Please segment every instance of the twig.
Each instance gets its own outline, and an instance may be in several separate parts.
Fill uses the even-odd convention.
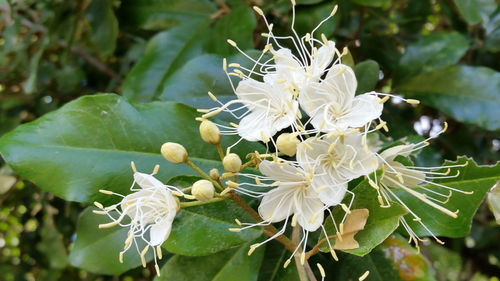
[[[297,251],[294,256],[295,264],[297,269],[298,275],[300,281],[308,281],[307,273],[302,263],[300,257],[300,255]],[[293,243],[298,244],[300,240],[300,233],[301,227],[297,225],[293,228],[292,237],[292,241]]]

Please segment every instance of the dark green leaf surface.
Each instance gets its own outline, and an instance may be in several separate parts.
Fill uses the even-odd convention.
[[[500,87],[500,73],[485,67],[480,67],[460,66],[461,65],[433,71],[429,73],[412,77],[397,87],[397,92],[402,94],[408,98],[415,98],[420,100],[425,104],[432,106],[460,121],[475,124],[489,130],[496,130],[500,128],[500,115],[496,113],[500,105],[500,96],[498,90]]]
[[[124,22],[129,25],[138,26],[145,29],[154,30],[159,30],[169,28],[180,23],[191,20],[196,19],[204,20],[209,18],[212,13],[217,12],[214,4],[207,0],[187,0],[183,1],[169,0],[127,0],[120,8],[119,13]]]
[[[456,174],[460,170],[459,177],[436,181],[441,184],[464,191],[475,191],[472,195],[463,194],[458,192],[454,192],[450,200],[442,206],[452,211],[460,210],[457,218],[453,218],[431,207],[407,193],[399,190],[395,190],[396,194],[404,201],[407,206],[421,218],[423,223],[437,236],[456,237],[462,237],[468,234],[470,230],[472,218],[477,209],[484,198],[486,193],[500,178],[500,164],[493,166],[479,166],[471,159],[464,157],[460,157],[456,162],[447,162],[446,165],[469,163],[466,167],[456,168],[452,168],[450,175]],[[415,222],[411,219],[406,219],[417,235],[428,236],[429,234],[419,223]],[[443,193],[444,188],[438,188],[428,185],[427,188]],[[418,188],[414,190],[425,193],[425,191]]]
[[[374,249],[372,253],[363,257],[359,257],[351,255],[339,255],[339,262],[334,262],[329,270],[335,271],[336,275],[334,280],[356,280],[368,270],[369,274],[365,281],[410,281],[436,281],[432,273],[433,271],[428,261],[412,247],[407,243],[406,239],[398,235],[392,235],[387,239],[378,247]]]
[[[253,281],[257,280],[259,271],[264,253],[265,246],[260,247],[250,256],[246,255],[251,244],[250,242],[238,248],[232,249],[209,256],[199,257],[190,257],[177,255],[171,258],[161,269],[161,275],[154,280],[159,281],[232,281],[236,280],[241,281]]]
[[[146,104],[129,104],[125,98],[114,95],[85,96],[68,104],[57,111],[50,113],[35,121],[21,126],[0,139],[0,153],[17,174],[33,182],[43,189],[67,200],[91,203],[94,199],[104,203],[117,198],[97,193],[99,189],[107,189],[126,195],[133,180],[129,162],[134,160],[139,171],[149,173],[157,163],[161,165],[158,178],[164,181],[174,176],[186,174],[191,175],[196,174],[184,164],[175,165],[168,162],[160,155],[160,147],[166,141],[182,143],[188,151],[191,160],[207,172],[212,168],[220,166],[220,162],[211,159],[220,159],[214,147],[201,141],[198,130],[199,123],[193,119],[199,115],[194,109],[181,104],[169,102],[158,102]],[[259,148],[258,144],[240,144],[233,150],[242,157],[248,152]],[[238,139],[234,137],[223,137],[225,143],[233,143]]]
[[[119,31],[118,26],[118,22],[114,13],[112,5],[113,0],[101,0],[99,1],[92,1],[89,6],[86,12],[86,17],[89,22],[92,29],[92,40],[96,45],[99,51],[103,56],[107,56],[113,53],[116,47],[116,41]]]
[[[356,94],[361,94],[369,92],[374,90],[379,79],[379,73],[380,69],[378,63],[372,60],[366,60],[355,65],[354,71],[356,75],[358,85],[356,90]]]
[[[297,10],[295,28],[300,37],[304,35],[311,32],[319,23],[329,16],[333,9],[335,4],[333,1],[328,1],[321,4],[307,7],[303,7]],[[325,22],[315,31],[314,36],[315,38],[320,39],[322,33],[329,38],[332,34],[335,28],[337,21],[338,20],[334,17]]]
[[[454,0],[454,2],[459,11],[465,20],[469,25],[472,25],[480,22],[481,20],[480,9],[480,5],[479,1],[475,0]]]
[[[236,228],[240,227],[234,221],[235,217],[244,222],[253,222],[254,220],[238,206],[234,203],[229,201],[222,201],[222,202],[194,207],[184,208],[175,219],[173,224],[172,231],[164,246],[168,251],[178,254],[190,256],[200,256],[207,255],[240,245],[248,241],[254,240],[261,235],[262,231],[258,228],[253,228],[242,231],[238,233],[230,232],[228,228]]]
[[[207,42],[206,51],[210,53],[214,53],[225,56],[235,54],[239,51],[227,43],[227,39],[230,39],[237,43],[240,49],[245,50],[254,48],[253,41],[253,32],[256,26],[256,18],[252,9],[249,7],[242,5],[233,8],[230,12],[217,21],[211,33],[210,39]]]
[[[124,254],[123,263],[119,263],[119,253],[123,248],[127,235],[129,229],[118,226],[106,229],[99,229],[98,225],[104,223],[109,223],[110,219],[106,216],[101,215],[97,215],[91,212],[96,208],[90,207],[81,213],[77,226],[76,240],[69,257],[70,262],[73,266],[87,270],[94,273],[118,275],[141,264],[141,259],[134,246],[132,247]],[[145,259],[149,261],[154,257],[150,250]],[[145,243],[143,242],[138,244],[141,251],[144,247]]]
[[[150,101],[157,98],[161,93],[164,87],[164,83],[172,73],[185,64],[190,59],[200,54],[209,29],[208,21],[203,21],[190,21],[164,32],[159,33],[150,40],[147,46],[145,53],[126,76],[123,86],[123,95],[134,100],[145,101]]]
[[[377,7],[385,6],[389,5],[391,1],[389,0],[353,0],[353,2],[364,6]]]
[[[399,65],[395,74],[395,80],[396,84],[402,80],[413,78],[416,75],[429,72],[435,69],[446,67],[457,63],[466,52],[468,48],[468,43],[464,37],[457,32],[451,32],[449,33],[437,33],[424,37],[414,44],[408,46],[404,54],[399,61]]]
[[[399,225],[399,217],[406,214],[406,210],[400,205],[393,202],[391,208],[381,208],[377,198],[377,193],[375,189],[369,185],[366,179],[352,190],[356,197],[351,209],[358,209],[365,208],[369,210],[369,215],[364,229],[357,233],[354,238],[359,243],[360,247],[352,250],[346,250],[344,251],[356,255],[363,256],[367,254],[374,248],[385,240]],[[329,235],[334,235],[336,232],[331,219],[327,218],[324,226]],[[338,206],[333,212],[336,222],[339,223],[345,213]],[[323,243],[320,248],[323,252],[329,252],[328,243]],[[335,243],[335,238],[330,238],[332,245]],[[321,234],[320,239],[324,239],[324,234]]]

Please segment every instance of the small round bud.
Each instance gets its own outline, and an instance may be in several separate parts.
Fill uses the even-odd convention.
[[[283,133],[278,137],[276,142],[278,150],[288,156],[294,156],[296,153],[298,144],[300,143],[299,139],[297,139],[297,134]]]
[[[188,158],[188,154],[185,148],[181,145],[177,143],[167,142],[162,145],[161,149],[161,153],[164,158],[170,162],[176,164],[178,164],[186,162]]]
[[[230,153],[226,155],[223,160],[223,166],[226,171],[235,173],[239,172],[242,164],[242,162],[238,155],[233,153]]]
[[[213,145],[216,145],[220,143],[221,139],[220,131],[218,127],[212,122],[208,120],[203,120],[205,121],[202,121],[199,128],[200,134],[202,138],[204,141]]]
[[[216,180],[217,180],[221,177],[220,176],[218,169],[214,168],[210,170],[209,174],[211,179]]]
[[[193,184],[191,191],[191,193],[197,200],[202,201],[207,201],[213,198],[215,190],[213,185],[210,181],[206,180],[199,180]]]

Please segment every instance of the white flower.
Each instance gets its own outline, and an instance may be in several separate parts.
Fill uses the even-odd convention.
[[[270,191],[265,194],[258,209],[259,213],[264,220],[273,223],[281,221],[292,215],[296,216],[298,224],[308,231],[314,231],[318,229],[323,221],[323,211],[325,207],[318,195],[310,185],[310,180],[309,175],[300,168],[286,163],[276,163],[265,160],[259,166],[260,172],[271,179],[279,182],[278,187]]]
[[[340,137],[325,136],[317,139],[313,138],[309,138],[300,144],[297,151],[297,162],[307,171],[311,171],[314,175],[311,184],[318,194],[325,205],[329,206],[340,204],[347,191],[347,184],[349,181],[364,175],[368,175],[378,168],[378,164],[374,154],[370,151],[366,149],[362,142],[363,137],[359,133],[357,134]]]
[[[100,190],[102,193],[116,195],[123,198],[119,203],[104,208],[100,203],[95,202],[96,206],[102,210],[93,213],[107,215],[113,222],[99,225],[99,228],[108,228],[118,225],[129,229],[127,238],[125,242],[124,250],[119,254],[120,262],[123,262],[123,254],[134,244],[138,245],[135,241],[138,237],[148,245],[139,252],[143,266],[146,266],[145,256],[150,247],[152,247],[155,261],[155,266],[158,276],[160,275],[157,258],[162,259],[161,246],[169,236],[174,218],[179,208],[178,202],[173,195],[171,189],[173,189],[175,193],[179,192],[177,188],[165,185],[158,180],[153,175],[157,173],[158,165],[152,174],[146,174],[135,171],[135,166],[132,164],[134,171],[134,182],[131,187],[132,193],[126,196],[105,190]],[[134,188],[136,182],[140,188]]]
[[[267,142],[266,139],[275,135],[278,131],[294,124],[296,119],[296,115],[298,110],[298,102],[294,100],[291,92],[284,89],[282,85],[270,83],[260,82],[249,78],[239,82],[235,92],[239,101],[246,107],[247,111],[239,122],[237,130],[238,134],[243,138],[249,141],[263,141]]]
[[[357,81],[354,73],[350,67],[341,64],[337,64],[331,67],[331,68],[323,81],[312,83],[299,95],[299,102],[303,110],[311,117],[310,122],[318,131],[324,132],[343,133],[350,128],[358,128],[363,126],[375,119],[380,117],[383,107],[381,100],[377,96],[375,92],[366,93],[361,95],[355,96],[357,85]]]

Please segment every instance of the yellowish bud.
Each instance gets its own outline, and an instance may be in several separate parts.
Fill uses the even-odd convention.
[[[230,153],[226,155],[223,160],[223,166],[226,171],[235,173],[239,172],[242,164],[242,162],[240,158],[237,154],[233,153]]]
[[[218,169],[214,168],[210,170],[209,174],[210,178],[214,180],[218,180],[220,177],[220,175]]]
[[[215,190],[213,185],[210,181],[206,180],[197,180],[193,185],[191,191],[192,194],[197,200],[202,201],[207,201],[213,198]]]
[[[181,145],[177,143],[167,142],[162,145],[161,149],[161,153],[164,158],[170,162],[176,164],[178,164],[186,162],[188,158],[188,154],[185,148]]]
[[[200,125],[199,129],[200,133],[201,136],[204,141],[213,145],[216,145],[220,143],[221,139],[220,131],[218,127],[212,122],[208,120],[204,120]]]
[[[279,151],[287,155],[288,156],[292,156],[296,155],[297,147],[300,142],[297,138],[297,134],[283,133],[277,139],[277,147]]]

